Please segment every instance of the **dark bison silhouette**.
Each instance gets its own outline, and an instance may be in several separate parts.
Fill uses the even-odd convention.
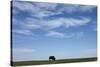
[[[56,60],[55,56],[49,56],[49,60]]]

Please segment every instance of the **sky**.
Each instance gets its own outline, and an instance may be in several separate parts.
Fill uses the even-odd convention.
[[[93,5],[87,5],[73,4],[55,3],[42,2],[24,1],[13,1],[11,6],[12,8],[12,39],[13,61],[20,61],[39,60],[48,60],[49,55],[50,56],[54,56],[58,59],[62,59],[77,58],[93,57],[97,57],[97,6]]]

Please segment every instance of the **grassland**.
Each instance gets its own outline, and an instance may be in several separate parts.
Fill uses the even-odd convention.
[[[84,62],[97,61],[97,57],[93,57],[89,58],[82,58],[68,59],[63,59],[52,61],[47,60],[37,61],[21,61],[17,62],[19,61],[15,62],[11,62],[13,63],[10,65],[15,66],[21,66],[32,65],[36,65],[49,64],[54,64],[65,63],[69,63],[80,62]]]

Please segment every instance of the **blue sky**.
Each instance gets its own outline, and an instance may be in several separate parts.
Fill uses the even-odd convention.
[[[12,46],[13,52],[13,59],[14,61],[18,61],[37,60],[48,60],[48,57],[52,55],[56,57],[58,59],[77,58],[92,57],[96,57],[97,55],[97,7],[94,5],[88,5],[70,4],[52,3],[35,2],[23,1],[13,1],[13,3],[12,8],[13,6],[12,13],[12,21],[13,29],[12,27],[13,43],[13,48]]]

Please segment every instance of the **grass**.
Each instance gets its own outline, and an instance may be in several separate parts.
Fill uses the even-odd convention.
[[[97,61],[97,57],[93,57],[89,58],[82,58],[68,59],[63,59],[52,61],[47,60],[39,61],[21,61],[17,62],[19,61],[15,62],[12,62],[12,66],[21,66],[32,65],[36,65],[49,64],[54,64],[63,63],[67,63],[80,62],[84,62]]]

